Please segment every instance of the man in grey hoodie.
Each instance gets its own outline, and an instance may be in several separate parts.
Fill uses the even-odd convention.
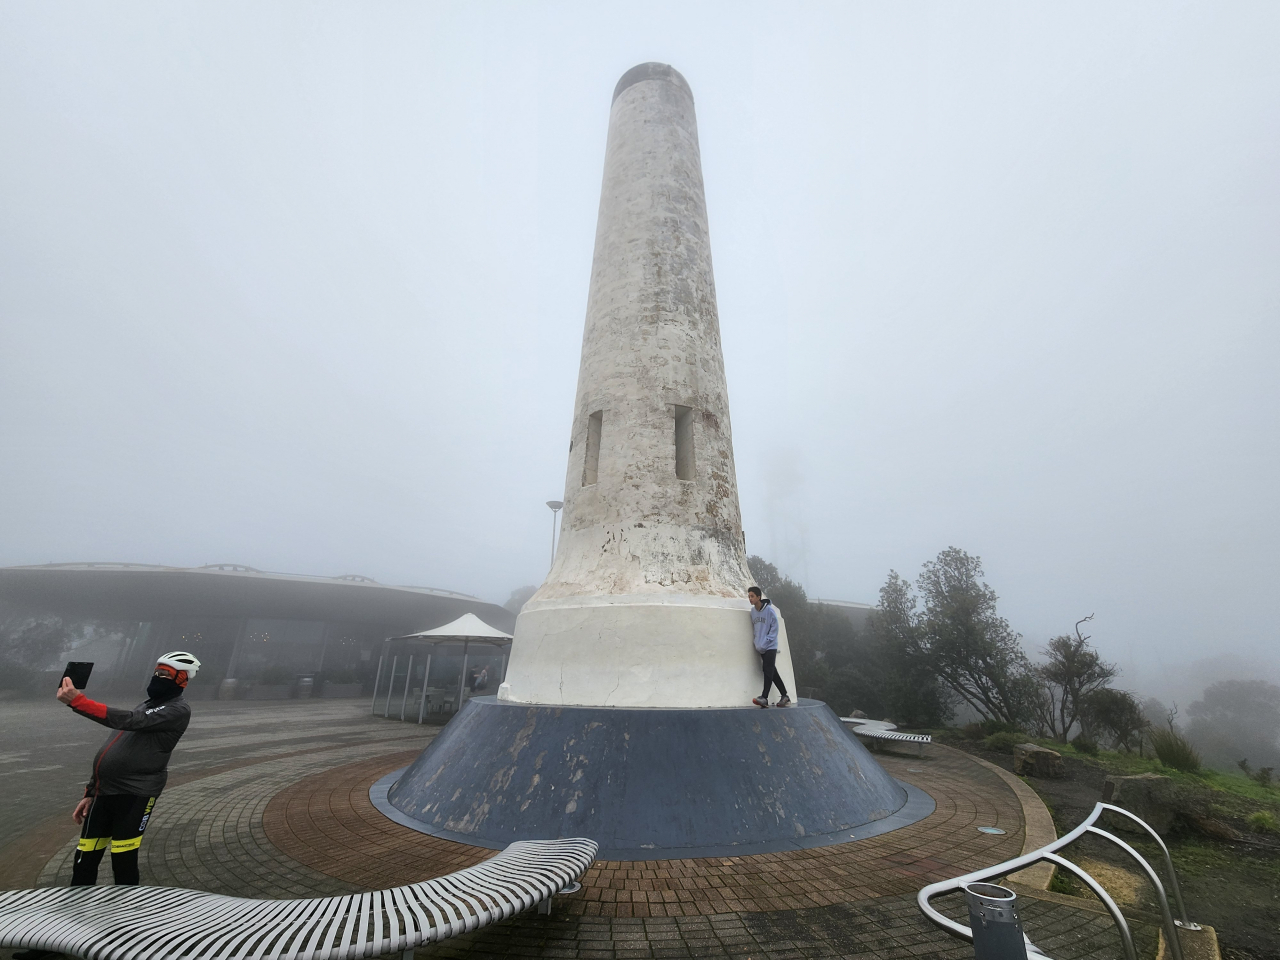
[[[769,705],[768,697],[772,686],[776,686],[781,695],[777,707],[791,706],[791,702],[782,679],[776,668],[776,660],[778,649],[778,622],[776,612],[770,600],[763,598],[761,588],[753,585],[748,591],[748,598],[753,608],[752,619],[754,648],[761,655],[764,679],[764,688],[761,696],[751,701],[758,706],[766,709]]]

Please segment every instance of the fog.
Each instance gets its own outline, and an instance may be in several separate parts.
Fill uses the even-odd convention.
[[[561,498],[611,92],[624,70],[648,59],[672,63],[690,80],[697,106],[747,545],[805,584],[812,596],[872,602],[891,567],[909,577],[949,544],[981,556],[1005,614],[1033,651],[1091,612],[1094,643],[1123,669],[1119,685],[1168,693],[1170,666],[1228,654],[1273,670],[1280,531],[1277,371],[1280,355],[1280,8],[1273,4],[598,4],[28,3],[0,7],[0,565],[98,559],[188,565],[220,562],[450,588],[497,601],[545,574],[552,530],[546,500]]]

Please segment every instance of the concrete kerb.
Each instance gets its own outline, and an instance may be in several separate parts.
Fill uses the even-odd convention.
[[[1032,788],[1015,775],[984,759],[937,743],[938,748],[964,754],[969,759],[994,772],[1009,785],[1017,797],[1022,809],[1025,833],[1022,855],[1047,845],[1057,839],[1056,829],[1048,808]],[[1036,890],[1048,891],[1054,869],[1050,863],[1040,863],[1011,875],[1008,880]]]

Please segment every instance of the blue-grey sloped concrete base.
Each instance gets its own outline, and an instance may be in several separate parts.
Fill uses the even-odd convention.
[[[935,807],[929,796],[890,777],[823,702],[803,700],[791,708],[663,709],[531,706],[484,697],[471,699],[412,765],[381,780],[370,793],[375,805],[392,819],[425,833],[475,845],[500,849],[515,840],[583,836],[599,842],[601,859],[643,860],[772,852],[846,842],[894,829],[926,817]]]

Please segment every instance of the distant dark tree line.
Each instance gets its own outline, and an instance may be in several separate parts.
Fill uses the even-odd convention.
[[[1224,769],[1234,766],[1261,783],[1270,784],[1273,771],[1280,769],[1280,686],[1261,680],[1227,680],[1214,683],[1205,690],[1202,699],[1192,703],[1188,709],[1190,720],[1186,730],[1187,736],[1210,765]]]
[[[837,608],[808,601],[804,587],[758,556],[750,557],[751,573],[784,615],[798,686],[843,714],[855,709],[911,727],[937,727],[951,720],[966,706],[988,732],[1020,730],[1095,750],[1099,745],[1131,752],[1154,748],[1169,765],[1194,769],[1203,760],[1220,770],[1240,769],[1256,780],[1269,782],[1280,767],[1280,686],[1260,680],[1214,682],[1189,709],[1190,722],[1184,727],[1177,722],[1177,710],[1112,686],[1119,670],[1103,660],[1081,628],[1092,620],[1092,614],[1076,622],[1074,632],[1049,639],[1037,664],[1026,655],[1021,637],[997,611],[997,594],[985,583],[980,559],[952,546],[924,565],[914,583],[891,570],[865,629],[857,629]]]
[[[1092,617],[1077,622],[1075,636],[1063,635],[1048,641],[1042,664],[1033,664],[1022,647],[1022,638],[997,611],[997,593],[983,581],[982,561],[953,546],[926,563],[914,584],[891,570],[866,629],[859,631],[832,608],[808,602],[803,587],[757,556],[750,559],[753,573],[784,614],[798,683],[841,712],[856,709],[909,726],[928,727],[945,724],[963,704],[990,729],[1021,729],[1064,741],[1071,737],[1083,745],[1102,743],[1124,749],[1140,749],[1147,721],[1135,696],[1111,686],[1117,668],[1103,661],[1078,628]]]

